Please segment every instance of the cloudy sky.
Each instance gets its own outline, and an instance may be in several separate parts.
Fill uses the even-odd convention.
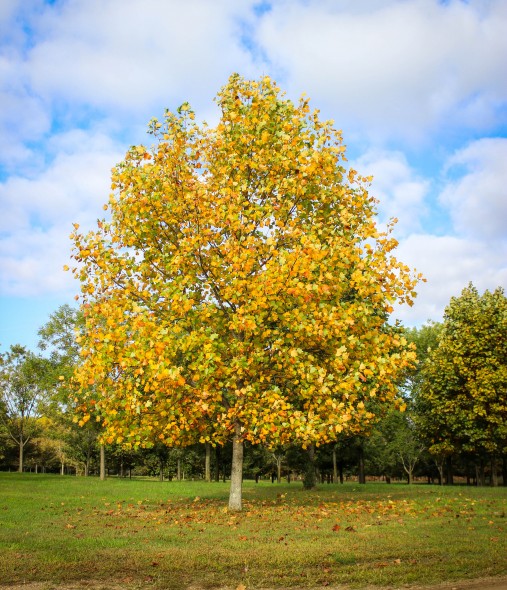
[[[188,100],[200,119],[217,120],[213,98],[233,71],[252,79],[268,73],[295,100],[305,91],[314,106],[342,129],[350,163],[365,175],[374,174],[373,192],[380,200],[379,221],[397,217],[398,257],[427,276],[414,306],[395,312],[409,326],[420,325],[429,319],[439,320],[448,301],[471,281],[481,290],[507,285],[507,1],[501,0],[24,0],[0,0],[0,352],[16,341],[35,348],[37,330],[62,303],[73,303],[80,286],[61,268],[69,262],[71,222],[92,228],[108,198],[111,167],[122,159],[129,145],[150,142],[145,130],[150,119]]]

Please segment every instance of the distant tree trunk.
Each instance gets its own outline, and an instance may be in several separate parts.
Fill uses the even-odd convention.
[[[444,482],[444,459],[441,457],[434,457],[434,461],[436,468],[437,466],[438,475],[439,485],[442,486]]]
[[[332,455],[333,467],[333,482],[338,482],[338,478],[337,461],[336,449],[337,448],[333,447]]]
[[[159,479],[160,481],[164,481],[164,462],[161,458],[160,460],[160,464],[159,468],[160,470],[159,475]]]
[[[181,471],[181,460],[178,456],[177,463],[177,481],[181,481],[182,476]]]
[[[205,444],[205,481],[210,483],[211,479],[211,445],[208,441]]]
[[[447,457],[445,462],[445,466],[446,470],[445,475],[446,485],[453,485],[453,474],[452,457]]]
[[[496,462],[496,456],[492,456],[491,461],[491,472],[490,485],[493,487],[497,487],[498,485],[497,467]]]
[[[60,474],[62,477],[65,473],[65,465],[63,461],[61,463]]]
[[[315,456],[314,445],[309,445],[306,451],[306,462],[304,474],[303,484],[303,488],[307,490],[314,489],[316,486]]]
[[[22,439],[21,439],[19,443],[19,463],[18,472],[21,473],[23,472],[24,456],[24,443]]]
[[[100,480],[105,480],[106,476],[105,457],[105,447],[102,443],[100,446]]]
[[[485,471],[484,464],[482,458],[480,458],[478,465],[476,462],[476,475],[477,485],[480,486],[484,486],[485,484]]]
[[[229,510],[234,511],[242,511],[242,487],[243,465],[243,441],[241,437],[241,424],[237,421],[235,424],[235,431],[233,439],[232,460],[231,477],[229,501]]]
[[[277,483],[280,484],[281,482],[281,468],[283,459],[283,455],[281,454],[273,453],[273,457],[275,460],[276,465],[277,469]]]
[[[215,458],[216,462],[215,467],[215,481],[218,482],[220,481],[220,468],[221,450],[218,444],[215,448]]]
[[[359,449],[358,470],[358,483],[361,484],[365,484],[366,482],[365,472],[364,459],[364,451],[362,443]]]
[[[502,472],[503,486],[507,486],[507,456],[503,456],[502,459]]]

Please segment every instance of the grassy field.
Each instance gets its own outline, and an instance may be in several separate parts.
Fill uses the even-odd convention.
[[[86,478],[0,473],[0,585],[40,581],[67,584],[83,579],[125,586],[181,589],[192,585],[204,588],[244,586],[248,589],[262,588],[321,587],[345,584],[353,588],[375,585],[429,584],[449,580],[507,574],[507,489],[370,484],[321,485],[315,492],[304,492],[300,483],[282,484],[244,482],[245,509],[241,514],[229,514],[226,508],[228,485],[222,483],[138,481]]]

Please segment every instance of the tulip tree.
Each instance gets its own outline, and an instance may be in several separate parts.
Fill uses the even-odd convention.
[[[367,191],[369,180],[346,168],[341,133],[311,110],[306,97],[295,104],[286,98],[272,80],[247,81],[234,74],[216,98],[221,117],[215,127],[197,123],[188,103],[150,124],[154,147],[133,146],[113,171],[108,220],[99,221],[97,230],[86,234],[73,231],[75,273],[82,283],[82,307],[87,325],[80,340],[82,361],[74,377],[82,424],[92,417],[103,425],[105,441],[136,447],[161,441],[169,446],[208,441],[214,445],[233,439],[230,509],[240,510],[243,441],[277,446],[293,440],[305,446],[334,441],[341,431],[359,431],[376,419],[372,407],[396,400],[395,379],[415,357],[398,327],[387,324],[395,303],[412,303],[418,277],[392,254],[397,244],[390,230],[380,231],[375,223],[376,201]]]

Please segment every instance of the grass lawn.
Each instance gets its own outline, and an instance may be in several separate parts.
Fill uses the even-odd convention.
[[[313,492],[303,492],[301,483],[281,484],[244,482],[244,511],[238,515],[227,512],[228,483],[174,482],[87,478],[0,473],[0,586],[38,581],[66,584],[82,580],[120,584],[124,587],[185,588],[191,585],[206,588],[245,586],[248,590],[258,588],[321,587],[345,584],[353,588],[375,585],[431,584],[451,580],[507,574],[507,488],[479,488],[392,484],[367,484],[323,485]]]

